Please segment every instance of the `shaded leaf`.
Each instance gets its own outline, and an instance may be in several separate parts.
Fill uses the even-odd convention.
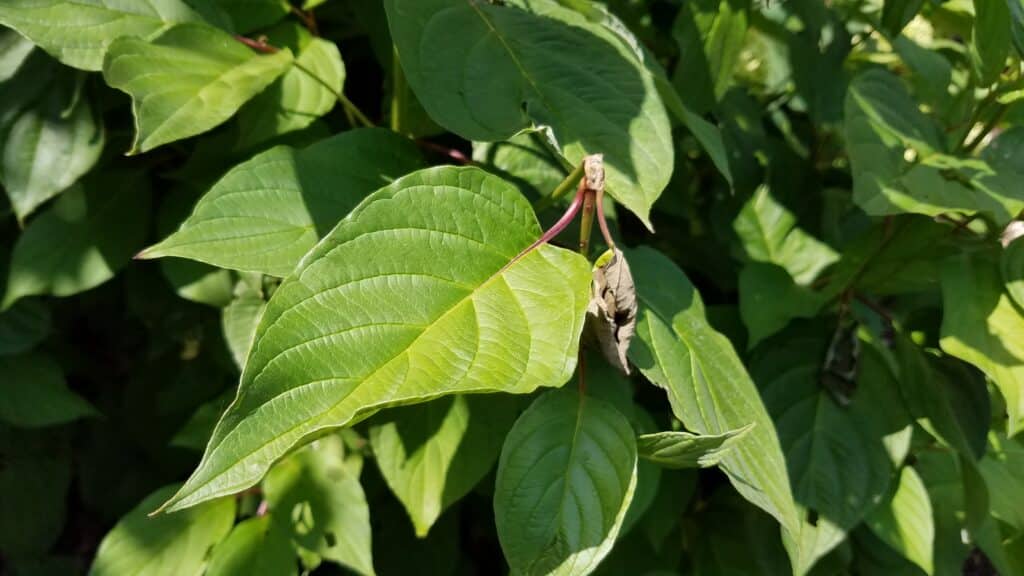
[[[636,448],[631,425],[612,405],[596,398],[581,396],[569,388],[541,395],[517,420],[505,441],[499,464],[494,497],[495,519],[502,548],[514,574],[539,574],[582,575],[591,573],[611,549],[633,496],[636,484]]]
[[[83,0],[74,2],[63,0],[6,0],[0,7],[0,23],[13,28],[68,66],[96,72],[102,69],[104,55],[114,41],[122,37],[154,38],[178,22],[203,22],[203,16],[183,0],[148,0],[144,2],[123,2],[119,0]]]
[[[33,43],[22,35],[8,28],[0,28],[0,82],[4,82],[13,77],[18,70],[27,59],[34,47]]]
[[[216,0],[216,4],[225,11],[233,23],[236,31],[241,34],[246,34],[272,25],[285,17],[289,12],[289,4],[287,0]]]
[[[264,488],[273,519],[292,539],[299,549],[341,564],[363,575],[372,576],[374,572],[371,554],[371,537],[369,513],[364,494],[357,475],[346,464],[341,439],[336,435],[324,437],[278,464],[266,478]]]
[[[383,413],[370,429],[369,438],[381,473],[388,485],[405,507],[413,522],[418,537],[423,538],[443,511],[470,491],[490,470],[498,458],[502,443],[517,414],[515,398],[502,396],[476,396],[456,395],[419,405],[397,408]]]
[[[103,175],[86,179],[82,184],[69,190],[31,222],[16,242],[12,253],[5,296],[0,309],[6,309],[21,297],[43,294],[65,297],[90,289],[108,280],[127,262],[143,241],[147,230],[150,198],[148,184],[139,174],[108,172]]]
[[[1024,504],[1019,497],[1024,489],[1024,446],[1019,441],[1007,438],[996,432],[989,434],[989,452],[979,464],[978,469],[988,488],[991,513],[996,518],[1012,527],[1016,531],[1024,530]]]
[[[673,24],[672,34],[679,46],[680,55],[676,65],[673,82],[686,105],[698,114],[710,111],[732,83],[733,70],[737,63],[744,44],[748,21],[748,2],[729,0],[701,0],[684,4]]]
[[[641,248],[628,253],[636,282],[641,308],[638,319],[637,340],[631,348],[629,357],[647,378],[666,390],[673,414],[689,429],[701,434],[720,434],[754,423],[756,427],[736,443],[721,465],[735,488],[747,499],[772,515],[791,533],[797,530],[798,521],[783,457],[775,429],[756,389],[730,342],[707,323],[701,298],[684,273],[664,256],[650,249]]]
[[[141,259],[172,256],[189,258],[226,268],[258,272],[283,277],[292,272],[302,256],[342,218],[370,193],[423,164],[415,146],[403,138],[380,129],[365,129],[346,132],[299,150],[288,146],[275,147],[237,166],[220,179],[199,201],[191,214],[176,232],[140,254]]]
[[[873,509],[866,518],[865,523],[879,538],[930,575],[934,573],[933,555],[935,534],[931,504],[924,483],[912,467],[906,467],[901,470],[898,483],[891,498]]]
[[[814,291],[794,283],[793,279],[785,269],[776,265],[754,262],[744,265],[739,278],[739,307],[741,316],[749,334],[748,348],[752,348],[764,339],[783,329],[794,318],[812,318],[818,313],[827,299],[827,294]]]
[[[70,448],[63,436],[41,431],[16,431],[0,424],[0,490],[5,496],[0,517],[0,552],[8,559],[40,557],[56,543],[64,527],[66,498],[71,483],[72,469]]]
[[[39,99],[10,118],[4,118],[11,123],[0,137],[0,180],[19,220],[23,220],[40,205],[68,188],[93,167],[99,158],[105,139],[105,131],[89,97],[81,94],[83,78],[64,69],[55,71],[55,76]]]
[[[1002,278],[1006,286],[1006,291],[1020,309],[1024,310],[1024,239],[1019,238],[1007,245],[1001,256],[1001,268]]]
[[[6,310],[0,313],[0,356],[19,354],[30,350],[48,336],[51,330],[51,316],[49,308],[38,300],[22,299]]]
[[[0,407],[0,421],[18,427],[36,428],[66,423],[85,417],[98,416],[96,409],[79,395],[67,387],[62,370],[58,364],[48,357],[40,354],[0,357],[0,372],[3,376],[4,383],[1,388],[4,400]]]
[[[240,150],[245,150],[283,134],[303,129],[332,110],[337,101],[336,94],[342,91],[346,74],[346,70],[337,46],[332,42],[314,36],[294,22],[268,31],[268,40],[272,45],[290,47],[295,55],[295,64],[239,110],[237,118],[239,127],[238,140],[235,147]]]
[[[637,436],[637,447],[639,456],[669,469],[692,468],[705,468],[717,465],[731,449],[732,445],[753,428],[754,423],[742,428],[715,435],[697,435],[685,432],[661,432]]]
[[[981,84],[987,85],[997,80],[1005,65],[1011,49],[1012,34],[1011,29],[1011,14],[1008,2],[1004,0],[973,0],[974,17],[970,47],[971,62]]]
[[[268,516],[249,518],[235,526],[224,540],[214,548],[205,576],[234,576],[244,574],[248,576],[286,576],[298,574],[297,559],[289,541],[287,533],[276,528]]]
[[[236,365],[240,368],[244,368],[245,362],[251,349],[259,322],[266,308],[266,303],[260,295],[249,292],[244,292],[233,300],[222,310],[221,323],[225,339]]]
[[[149,518],[149,513],[174,492],[176,485],[170,485],[157,490],[148,496],[117,523],[101,542],[94,561],[89,572],[89,576],[176,576],[180,574],[200,574],[206,566],[209,552],[229,533],[234,522],[236,507],[235,500],[230,498],[208,503],[191,510]]]
[[[977,366],[995,383],[1005,400],[1008,417],[1007,429],[1010,436],[1024,429],[1024,340],[1018,336],[1024,333],[1024,314],[1013,303],[1003,289],[997,257],[989,251],[973,254],[964,254],[946,261],[942,277],[943,313],[940,345],[944,352]]]
[[[127,93],[132,97],[136,128],[136,136],[129,154],[145,152],[161,145],[208,131],[230,118],[246,102],[259,93],[288,69],[293,60],[291,52],[285,49],[269,55],[260,55],[236,40],[231,35],[206,25],[189,23],[176,25],[152,40],[133,37],[119,39],[111,44],[104,59],[103,74],[108,84]]]
[[[577,165],[588,154],[604,153],[609,194],[647,223],[650,208],[670,179],[673,157],[669,123],[651,77],[616,36],[600,25],[550,0],[529,1],[529,9],[463,0],[389,0],[385,3],[392,32],[408,82],[432,118],[444,127],[468,139],[484,141],[506,140],[521,130],[533,126],[550,126],[553,139],[570,165]]]
[[[565,173],[560,160],[551,154],[538,140],[543,137],[534,133],[516,134],[506,141],[496,142],[473,142],[473,159],[494,169],[505,178],[518,184],[521,189],[529,190],[537,197],[548,195],[565,179]]]
[[[580,255],[545,245],[517,258],[541,233],[528,202],[510,185],[475,168],[437,167],[410,174],[367,198],[303,259],[296,272],[281,284],[267,305],[241,379],[239,397],[223,417],[196,472],[166,507],[180,508],[246,488],[256,482],[275,460],[316,433],[354,423],[380,408],[422,402],[453,393],[497,391],[523,393],[565,382],[573,371],[587,298],[590,265]]]

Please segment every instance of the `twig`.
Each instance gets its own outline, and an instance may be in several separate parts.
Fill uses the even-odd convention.
[[[302,22],[305,27],[315,36],[319,36],[317,23],[313,14],[312,11],[304,11],[291,4],[289,7],[291,12],[297,16]]]
[[[464,153],[457,149],[451,148],[432,142],[424,140],[415,140],[417,145],[425,149],[438,153],[451,159],[457,163],[465,165],[475,164],[473,160],[467,157]]]

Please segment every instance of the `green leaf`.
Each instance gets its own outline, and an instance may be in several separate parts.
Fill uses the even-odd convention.
[[[219,545],[215,546],[205,576],[289,576],[298,574],[298,563],[287,534],[272,523],[269,516],[251,518],[238,524]]]
[[[233,300],[222,311],[221,324],[225,339],[237,367],[243,368],[252,346],[258,324],[266,308],[266,303],[260,295],[249,292],[245,292]]]
[[[647,223],[650,208],[669,181],[674,159],[668,119],[651,77],[626,46],[603,26],[549,0],[529,1],[530,10],[465,0],[389,0],[385,3],[392,32],[408,82],[432,118],[446,128],[470,140],[489,141],[506,140],[519,131],[532,126],[550,126],[554,141],[570,164],[577,165],[587,154],[604,153],[608,193]]]
[[[733,228],[739,237],[746,256],[752,261],[776,264],[786,269],[797,284],[805,285],[813,281],[821,270],[839,259],[838,254],[830,247],[799,228],[794,215],[782,204],[774,198],[767,185],[762,185],[744,205],[733,223]]]
[[[8,273],[6,292],[0,310],[9,308],[13,302],[25,296],[44,294],[67,297],[92,288],[108,280],[126,263],[144,240],[148,225],[149,195],[148,182],[137,174],[109,172],[87,180],[61,195],[59,199],[31,222],[15,243]]]
[[[699,528],[693,532],[693,574],[720,576],[747,574],[783,575],[791,573],[786,553],[779,540],[776,526],[769,517],[731,492],[721,490],[714,493],[709,502],[695,519]]]
[[[1024,428],[1024,340],[1018,336],[1024,333],[1024,316],[1004,291],[997,260],[998,256],[990,252],[966,254],[947,260],[942,278],[943,310],[940,345],[943,351],[978,367],[994,382],[1004,398],[1008,415],[1007,431],[1011,437]]]
[[[32,42],[20,34],[8,28],[0,28],[0,82],[4,82],[12,78],[27,59],[35,46]]]
[[[271,26],[287,16],[290,10],[290,3],[286,0],[216,0],[216,4],[227,13],[234,25],[237,32],[241,34],[247,34]]]
[[[938,127],[921,112],[897,76],[879,69],[872,69],[858,75],[850,85],[845,104],[845,130],[854,182],[854,200],[867,214],[879,216],[910,212],[932,216],[952,211],[972,214],[978,212],[990,214],[999,222],[1010,221],[1024,208],[1024,194],[1016,184],[1020,177],[1018,170],[991,165],[983,159],[953,157],[944,153]]]
[[[973,461],[977,461],[984,454],[991,412],[988,393],[984,380],[961,363],[936,358],[922,350],[901,332],[895,336],[894,353],[899,373],[898,383],[909,411],[926,430]]]
[[[1017,532],[1024,530],[1024,505],[1019,496],[1024,488],[1024,446],[1018,440],[1010,439],[996,432],[989,434],[989,451],[977,467],[988,488],[991,512],[994,517],[1010,526]]]
[[[413,173],[368,197],[304,258],[295,273],[282,283],[269,302],[241,379],[239,397],[221,420],[196,472],[166,507],[177,509],[252,486],[285,452],[324,430],[349,425],[384,407],[423,402],[452,393],[496,391],[522,393],[564,383],[573,372],[591,280],[590,264],[578,254],[545,245],[517,258],[541,233],[528,202],[509,184],[476,168],[437,167]]]
[[[6,310],[0,313],[0,356],[19,354],[30,350],[49,335],[51,328],[51,316],[49,308],[39,300],[26,300],[18,302]]]
[[[236,40],[230,35],[205,24],[178,24],[152,40],[132,37],[119,39],[111,44],[104,59],[103,74],[108,84],[127,93],[132,97],[136,128],[136,136],[129,154],[145,152],[161,145],[208,131],[229,119],[246,102],[261,92],[292,65],[292,53],[286,49],[267,55],[260,55]]]
[[[965,513],[964,490],[957,455],[954,451],[930,450],[917,453],[914,468],[919,474],[926,488],[934,518],[935,533],[934,556],[935,574],[939,576],[960,576],[965,561],[972,550],[962,539]]]
[[[621,526],[619,534],[619,541],[628,534],[650,508],[658,494],[661,482],[663,469],[650,460],[640,459],[637,463],[637,481],[634,495]],[[641,407],[634,404],[630,397],[627,413],[635,434],[645,434],[654,433],[657,429],[657,425],[648,412]],[[622,373],[606,364],[605,370],[618,376]],[[626,380],[623,385],[629,393],[630,383]],[[588,393],[594,390],[593,386],[588,383]],[[587,368],[591,368],[595,365],[591,364]],[[590,354],[596,358],[597,354]]]
[[[987,85],[996,81],[1003,70],[1010,52],[1012,39],[1011,24],[1011,14],[1007,0],[973,0],[975,14],[970,47],[971,62],[981,84]]]
[[[72,477],[71,451],[65,437],[44,431],[16,431],[0,424],[0,490],[4,495],[3,512],[0,516],[0,551],[6,559],[38,557],[47,552],[57,541],[64,527],[66,500]]]
[[[18,219],[22,221],[40,205],[68,188],[93,167],[99,158],[105,139],[105,132],[90,99],[81,95],[83,78],[64,69],[55,71],[55,78],[49,82],[45,91],[31,106],[22,109],[9,119],[9,127],[0,137],[0,179]]]
[[[748,330],[748,348],[754,348],[759,342],[786,327],[789,322],[796,318],[810,318],[815,317],[827,299],[827,294],[814,291],[794,283],[793,279],[785,269],[776,265],[753,262],[745,265],[740,272],[739,283],[739,306],[742,319]]]
[[[1001,257],[1001,268],[1002,278],[1006,286],[1006,290],[1008,294],[1020,309],[1024,310],[1024,236],[1010,243],[1004,250]]]
[[[220,416],[235,397],[236,393],[235,389],[229,389],[216,398],[200,405],[175,434],[169,444],[173,446],[194,450],[200,452],[204,449]]]
[[[36,428],[66,423],[85,417],[95,416],[99,414],[89,403],[67,387],[61,367],[48,357],[37,353],[19,356],[0,357],[0,372],[4,380],[3,391],[4,401],[0,406],[0,421],[18,427]]]
[[[637,448],[640,457],[649,460],[669,469],[694,468],[705,468],[718,465],[729,452],[734,444],[754,427],[753,423],[742,428],[715,435],[697,435],[685,432],[661,432],[641,435],[637,437]]]
[[[882,12],[881,21],[882,27],[890,36],[894,37],[898,36],[903,29],[917,14],[925,3],[924,0],[885,0]]]
[[[381,129],[362,129],[343,133],[300,150],[285,146],[276,147],[237,166],[220,179],[201,199],[177,232],[140,254],[141,258],[173,256],[193,259],[226,268],[258,272],[283,277],[291,273],[302,256],[345,215],[371,192],[423,165],[416,147],[406,139]]]
[[[16,30],[66,65],[84,70],[97,71],[102,69],[104,55],[115,40],[122,37],[153,38],[179,22],[203,22],[203,16],[182,0],[148,0],[144,2],[125,2],[117,0],[6,0],[0,6],[0,23]]]
[[[385,481],[405,507],[412,520],[418,537],[423,538],[443,511],[470,491],[492,468],[500,453],[502,443],[517,414],[515,398],[505,396],[474,396],[456,395],[419,405],[398,408],[385,412],[369,430],[370,442]]]
[[[232,300],[234,282],[229,271],[197,262],[170,257],[159,262],[161,271],[176,293],[184,299],[220,308],[227,306]],[[162,236],[167,235],[180,225],[187,216],[199,194],[176,190],[174,193],[165,195],[158,211],[157,224],[157,233]]]
[[[637,455],[633,431],[628,421],[610,404],[596,398],[582,396],[570,389],[561,389],[540,396],[518,419],[506,439],[500,458],[494,497],[495,520],[501,545],[513,573],[527,575],[583,575],[591,573],[612,548],[635,490]]]
[[[733,71],[739,59],[747,31],[748,3],[729,0],[701,0],[684,4],[673,24],[672,34],[679,46],[679,58],[677,62],[673,82],[687,107],[699,114],[710,111],[732,83]]]
[[[861,521],[866,511],[881,501],[888,489],[892,467],[887,447],[888,436],[901,432],[909,423],[904,414],[889,414],[901,404],[894,380],[879,353],[864,343],[860,345],[858,374],[850,406],[841,406],[821,381],[822,366],[828,349],[828,339],[818,335],[793,335],[761,350],[752,367],[752,372],[764,391],[765,403],[773,417],[786,458],[797,503],[814,513],[815,520],[802,525],[795,572],[805,573]]]
[[[528,191],[539,197],[551,194],[566,176],[559,159],[555,157],[539,141],[542,136],[532,133],[516,134],[507,141],[493,143],[483,142],[473,142],[473,160],[486,165],[507,179],[517,183],[524,192]]]
[[[360,574],[372,576],[374,572],[371,554],[371,536],[369,510],[356,472],[346,463],[341,438],[331,434],[319,440],[283,461],[273,469],[264,482],[264,488],[274,522],[281,526],[299,549],[341,564]]]
[[[797,511],[793,500],[784,460],[775,429],[756,389],[730,342],[708,324],[700,296],[683,272],[664,256],[650,249],[643,248],[627,253],[641,304],[636,335],[629,352],[629,358],[649,380],[666,390],[673,414],[689,429],[702,434],[723,434],[752,423],[756,426],[736,443],[721,465],[735,488],[747,499],[776,518],[787,532],[795,533],[798,525]]]
[[[924,484],[914,469],[910,467],[904,467],[899,477],[899,481],[891,498],[873,509],[866,518],[865,523],[878,537],[929,574],[934,574],[933,556],[935,533],[935,528],[930,500]]]
[[[175,491],[177,484],[157,489],[120,520],[103,538],[88,576],[175,576],[181,574],[200,574],[206,566],[209,552],[229,533],[234,522],[236,508],[235,499],[226,498],[186,511],[155,517],[147,516],[159,504]]]
[[[330,112],[337,102],[337,94],[342,92],[346,74],[345,66],[335,43],[315,37],[295,23],[287,23],[268,32],[268,40],[272,45],[289,47],[295,55],[295,65],[239,110],[237,118],[240,131],[235,148],[245,150],[283,134],[307,128],[318,118]]]

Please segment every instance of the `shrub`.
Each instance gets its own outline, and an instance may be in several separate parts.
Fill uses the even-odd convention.
[[[174,575],[403,574],[1024,574],[1024,239],[1024,5],[1017,0],[764,0],[391,0],[350,2],[319,0],[4,0],[0,13],[0,180],[9,203],[0,222],[3,288],[0,304],[0,566],[12,574]]]

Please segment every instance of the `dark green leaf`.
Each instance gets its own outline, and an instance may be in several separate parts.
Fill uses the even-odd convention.
[[[794,283],[793,279],[785,269],[776,265],[753,262],[745,265],[741,271],[739,279],[740,300],[739,305],[741,317],[748,330],[748,348],[753,348],[759,342],[784,328],[794,318],[810,318],[816,315],[827,299],[827,294],[816,292]]]
[[[716,435],[697,435],[685,432],[662,432],[640,435],[637,439],[637,449],[640,456],[669,469],[690,468],[704,468],[718,465],[729,452],[734,444],[753,428],[754,423],[745,427]]]
[[[298,563],[287,534],[272,523],[270,517],[264,516],[249,519],[237,525],[219,545],[214,548],[205,576],[235,576],[243,574],[249,576],[289,576],[298,574]]]
[[[0,406],[0,421],[18,427],[36,428],[66,423],[81,418],[99,415],[95,408],[73,391],[67,388],[62,370],[51,358],[40,354],[0,357],[0,372],[3,376],[4,384],[2,388],[3,402]]]
[[[55,203],[33,220],[17,240],[12,253],[6,290],[0,309],[5,309],[22,297],[43,294],[65,297],[90,289],[108,280],[124,265],[143,242],[148,226],[147,216],[150,202],[148,183],[138,174],[108,172],[101,176],[87,179],[62,195]]]
[[[0,491],[5,495],[0,518],[0,551],[6,559],[38,557],[50,549],[58,539],[65,523],[66,496],[71,482],[71,455],[69,447],[62,436],[40,431],[14,431],[0,424]]]
[[[388,0],[385,5],[406,78],[432,118],[443,126],[470,140],[501,141],[532,125],[550,127],[554,141],[570,164],[579,164],[587,154],[604,153],[609,194],[647,223],[650,208],[667,184],[672,170],[673,157],[669,123],[651,76],[612,32],[551,0],[531,0],[529,11],[511,6],[455,0]]]
[[[8,309],[0,313],[0,356],[19,354],[31,349],[48,336],[51,328],[51,316],[49,308],[40,301],[31,299],[22,299]]]
[[[635,491],[637,454],[632,426],[613,406],[597,398],[581,396],[570,388],[546,393],[535,401],[516,422],[505,441],[499,464],[494,496],[495,520],[503,551],[514,573],[526,575],[560,574],[581,576],[592,572],[611,549]]]

